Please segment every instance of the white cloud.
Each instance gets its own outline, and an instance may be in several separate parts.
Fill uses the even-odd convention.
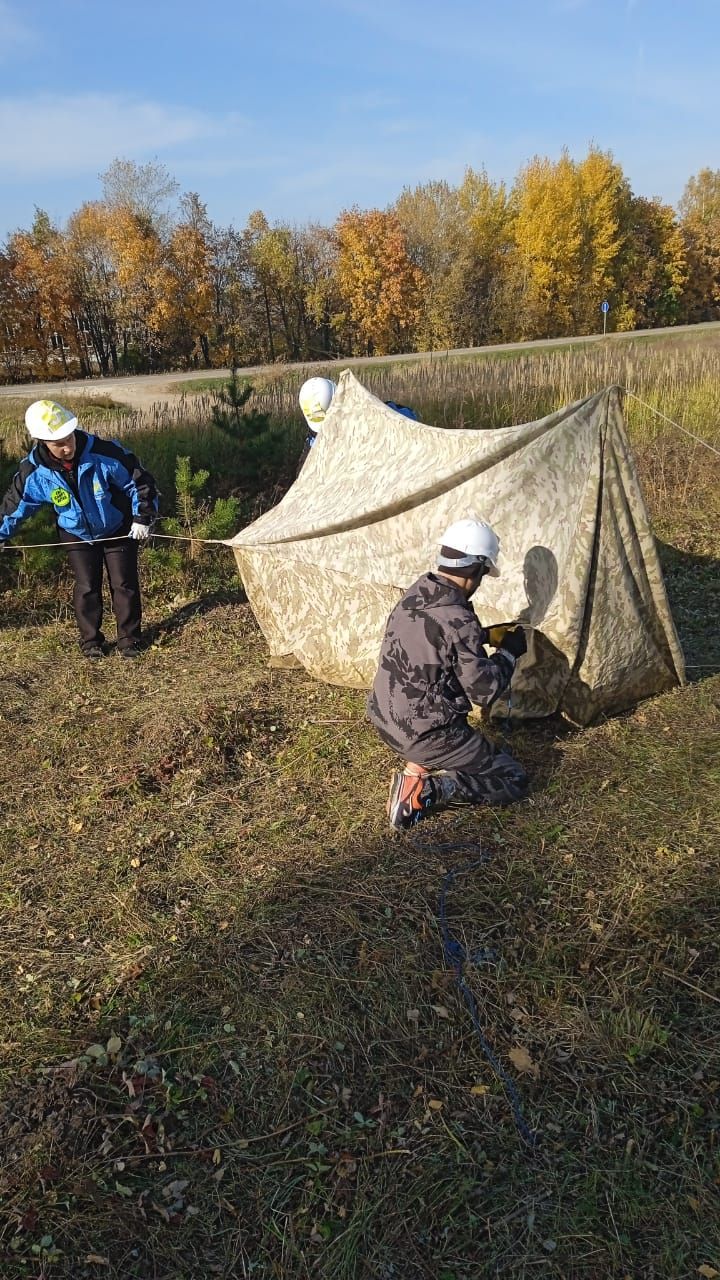
[[[122,94],[94,94],[68,95],[45,94],[0,99],[0,166],[5,181],[53,177],[69,178],[89,173],[95,174],[119,154],[135,159],[144,159],[187,144],[237,136],[244,132],[247,123],[237,115],[217,117],[195,110],[152,101],[134,99]]]

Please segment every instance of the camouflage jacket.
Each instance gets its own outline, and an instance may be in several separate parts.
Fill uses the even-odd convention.
[[[513,659],[503,652],[489,658],[484,649],[488,636],[463,592],[443,577],[429,572],[411,586],[389,616],[382,644],[379,665],[368,701],[368,716],[384,740],[401,754],[407,754],[420,743],[446,733],[454,736],[460,728],[467,734],[466,719],[472,705],[487,705],[508,686],[514,667]]]

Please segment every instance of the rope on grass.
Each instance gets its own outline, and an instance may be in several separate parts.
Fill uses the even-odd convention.
[[[625,393],[658,417],[676,428],[681,432],[690,438],[699,443],[712,452],[720,457],[720,450],[703,438],[690,431],[679,423],[669,417],[647,402],[643,400],[633,392],[627,388],[623,387],[622,389]]]
[[[531,1129],[524,1116],[522,1101],[516,1085],[506,1072],[489,1044],[481,1024],[476,1000],[464,976],[464,969],[468,959],[475,965],[492,963],[497,957],[493,948],[482,948],[469,955],[463,944],[451,933],[447,919],[447,893],[457,879],[491,862],[495,854],[488,850],[480,852],[479,856],[465,865],[453,868],[443,877],[438,904],[438,917],[445,960],[454,971],[455,981],[468,1009],[484,1055],[503,1087],[511,1107],[514,1123],[521,1138],[534,1152],[539,1142],[539,1133]],[[439,851],[442,846],[432,845],[433,850]]]

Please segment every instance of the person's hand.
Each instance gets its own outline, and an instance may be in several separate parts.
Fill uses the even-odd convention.
[[[144,542],[149,538],[151,531],[151,526],[134,520],[132,524],[128,535],[130,539]]]
[[[514,622],[498,624],[488,627],[488,643],[493,647],[498,648],[502,646],[506,635],[509,631],[516,629],[517,623]]]
[[[502,644],[499,651],[509,654],[513,659],[517,660],[527,652],[527,642],[524,629],[520,626],[516,626],[515,628],[506,632],[503,638]]]

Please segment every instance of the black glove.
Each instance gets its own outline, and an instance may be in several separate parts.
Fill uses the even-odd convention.
[[[527,652],[527,643],[523,627],[518,626],[511,630],[507,631],[503,639],[501,648],[497,651],[507,653],[517,660]]]

